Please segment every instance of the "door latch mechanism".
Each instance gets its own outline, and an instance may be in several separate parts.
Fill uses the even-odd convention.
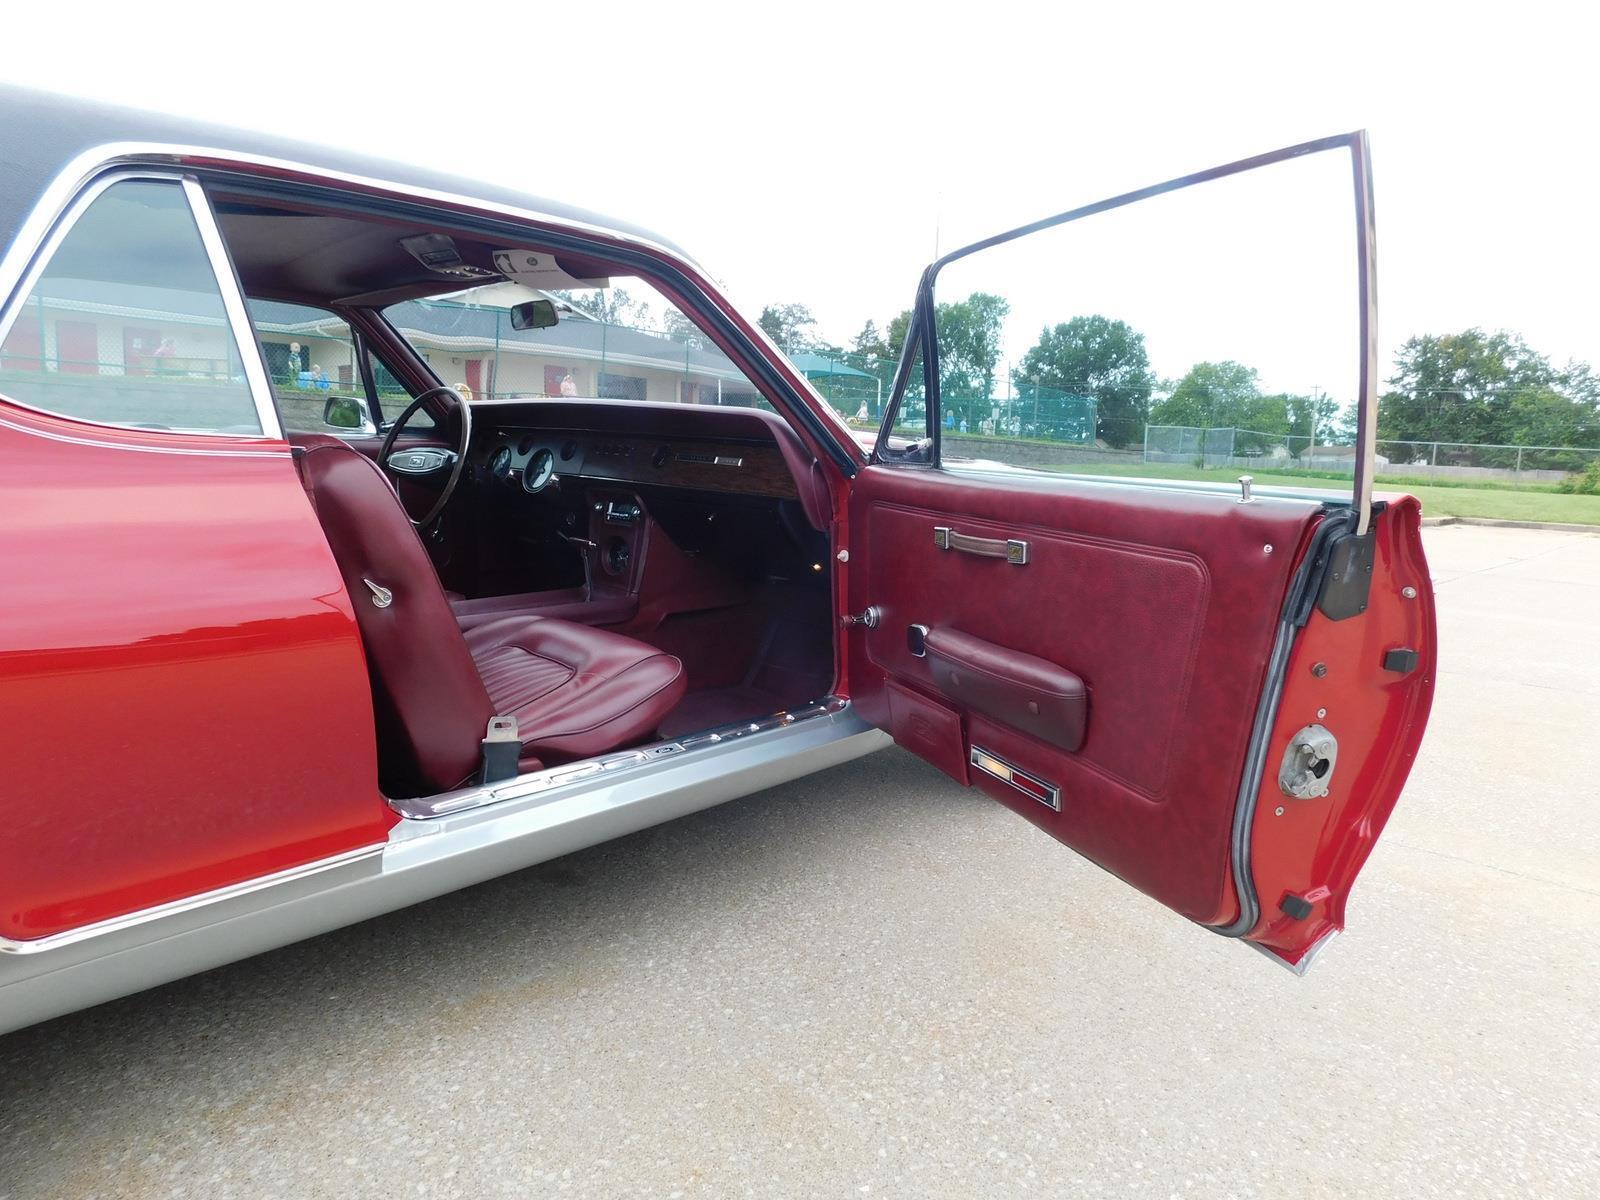
[[[1283,759],[1279,777],[1280,789],[1288,796],[1299,799],[1309,799],[1327,796],[1338,753],[1337,740],[1329,730],[1318,724],[1311,724],[1298,731],[1291,739]]]

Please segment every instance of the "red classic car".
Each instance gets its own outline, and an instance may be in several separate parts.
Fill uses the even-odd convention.
[[[1351,887],[1397,799],[1422,736],[1434,680],[1435,624],[1414,499],[1371,496],[1376,383],[1371,195],[1364,135],[1332,137],[1085,206],[945,255],[922,275],[897,371],[872,402],[881,427],[867,444],[691,258],[655,234],[556,203],[331,151],[17,91],[0,91],[0,561],[0,1032],[80,1008],[463,887],[898,743],[1185,917],[1301,970],[1342,923]],[[1038,440],[1020,418],[975,415],[988,440],[959,446],[972,403],[938,298],[947,271],[1070,227],[1312,159],[1335,165],[1350,244],[1350,373],[1359,378],[1356,476],[1343,494],[1070,474],[1006,460]],[[602,320],[581,298],[620,279],[676,316],[653,333]]]

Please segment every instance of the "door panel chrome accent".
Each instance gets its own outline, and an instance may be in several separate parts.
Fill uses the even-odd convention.
[[[953,550],[988,557],[1003,559],[1013,565],[1026,565],[1029,560],[1029,542],[1018,539],[991,539],[962,534],[951,528],[935,526],[934,531],[934,544],[938,549],[946,551]]]
[[[1008,785],[1019,792],[1057,812],[1061,811],[1059,788],[1017,767],[1001,757],[974,745],[971,749],[969,761],[973,767]]]

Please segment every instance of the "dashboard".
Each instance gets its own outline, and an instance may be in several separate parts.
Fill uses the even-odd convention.
[[[571,477],[599,483],[664,486],[690,490],[791,499],[799,498],[797,488],[777,446],[742,442],[629,437],[574,430],[536,431],[499,429],[487,443],[483,465],[484,478],[490,483],[516,487],[533,494],[543,490],[555,476]]]
[[[802,499],[797,471],[810,480],[810,458],[776,417],[758,410],[667,405],[537,402],[473,406],[478,430],[470,462],[474,479],[491,487],[537,494],[558,478],[603,485],[664,487],[699,492],[793,500]]]

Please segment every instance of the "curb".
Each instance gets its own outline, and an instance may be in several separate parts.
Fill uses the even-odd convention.
[[[1600,526],[1588,524],[1574,523],[1527,521],[1491,518],[1446,516],[1442,517],[1423,517],[1421,523],[1424,528],[1458,525],[1567,532],[1593,534],[1600,534]]]

